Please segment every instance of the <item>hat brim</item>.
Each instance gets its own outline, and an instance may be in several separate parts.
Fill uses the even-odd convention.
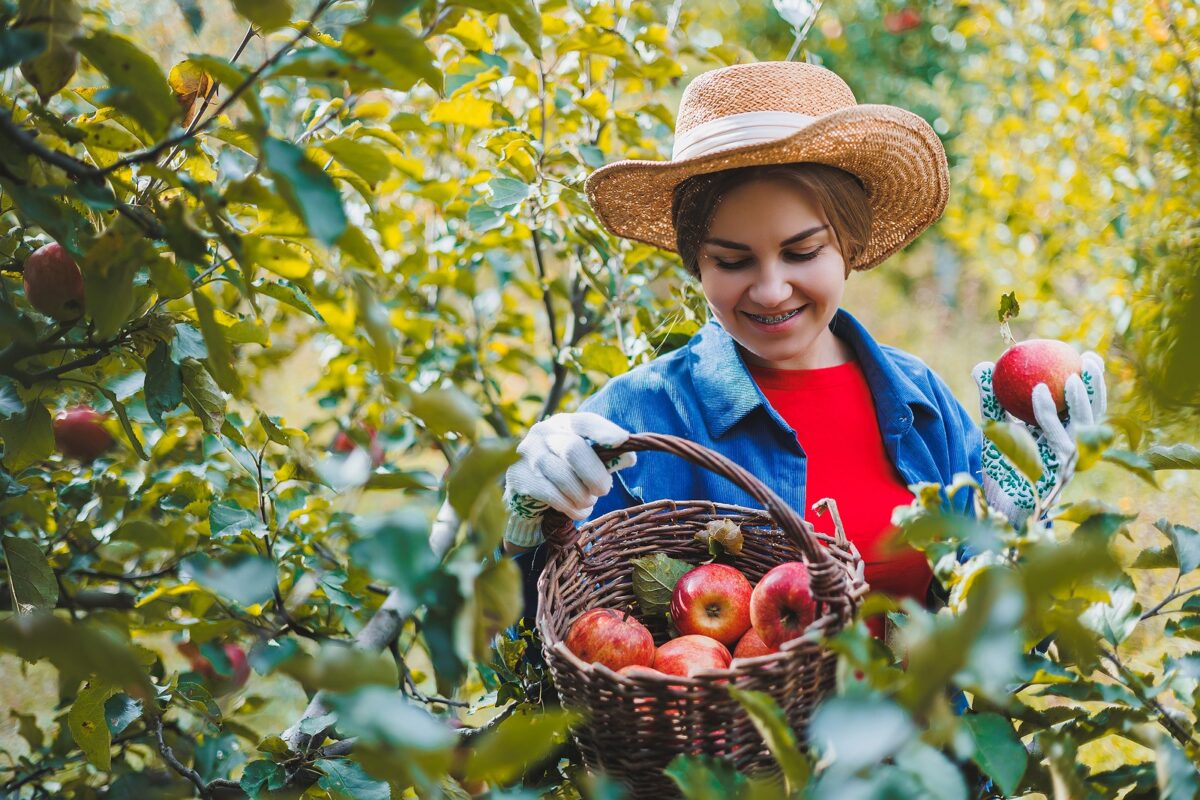
[[[599,168],[586,181],[587,198],[602,224],[614,234],[675,252],[677,240],[670,214],[675,186],[690,176],[747,166],[814,161],[843,169],[862,179],[874,217],[868,243],[851,269],[869,270],[913,240],[941,216],[947,203],[949,191],[948,167],[944,147],[930,125],[916,114],[894,106],[860,104],[823,115],[799,132],[781,139],[735,147],[680,161],[622,160]]]

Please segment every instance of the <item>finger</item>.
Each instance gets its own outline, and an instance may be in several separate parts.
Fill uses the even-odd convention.
[[[612,479],[603,462],[592,447],[581,437],[574,433],[565,433],[549,436],[546,441],[547,450],[560,457],[569,467],[587,491],[593,496],[603,496],[611,489]]]
[[[575,509],[565,512],[568,516],[574,520],[579,521],[587,520],[592,514],[594,510],[594,503],[593,505],[580,509]]]
[[[622,469],[633,466],[637,461],[637,452],[626,452],[617,457],[606,464],[606,468],[610,473]]]
[[[1065,384],[1065,394],[1069,417],[1067,429],[1072,438],[1075,431],[1079,426],[1086,426],[1094,424],[1093,411],[1084,382],[1079,375],[1074,374],[1069,376]]]
[[[544,500],[553,507],[566,513],[571,509],[583,508],[593,503],[594,499],[581,482],[575,471],[568,463],[555,453],[548,451],[539,455],[535,462],[535,470],[543,479],[537,482],[536,490],[527,493]]]
[[[628,439],[629,432],[607,419],[597,414],[590,412],[578,412],[567,415],[566,425],[570,431],[588,439],[595,444],[612,447],[622,444]]]
[[[1046,384],[1040,383],[1034,387],[1032,394],[1032,402],[1035,418],[1039,428],[1050,446],[1061,455],[1068,454],[1074,450],[1074,443],[1059,418],[1055,403]]]
[[[979,390],[981,418],[1001,421],[1005,420],[1005,414],[994,394],[992,379],[994,367],[994,363],[985,361],[977,364],[972,370],[972,375]]]
[[[1083,379],[1086,385],[1093,413],[1093,420],[1098,422],[1105,416],[1107,407],[1107,389],[1104,376],[1105,372],[1105,365],[1103,359],[1093,351],[1087,351],[1082,355],[1083,369]]]

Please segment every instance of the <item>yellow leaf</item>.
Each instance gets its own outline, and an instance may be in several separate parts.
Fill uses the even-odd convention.
[[[306,277],[312,270],[312,260],[297,250],[278,240],[273,239],[248,237],[244,242],[246,257],[254,263],[275,274],[288,279],[298,279]]]
[[[607,116],[610,106],[607,98],[601,90],[597,89],[593,89],[577,103],[595,117],[599,119],[603,119]]]
[[[488,127],[492,124],[493,105],[491,101],[468,95],[464,95],[451,99],[438,102],[432,109],[429,116],[429,121],[464,125],[470,127]]]

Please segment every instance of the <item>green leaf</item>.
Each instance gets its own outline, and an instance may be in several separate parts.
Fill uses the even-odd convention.
[[[233,4],[237,12],[264,31],[269,31],[284,27],[290,23],[293,11],[290,0],[233,0]]]
[[[221,503],[213,503],[209,508],[210,535],[217,539],[236,537],[245,532],[255,535],[266,535],[267,528],[258,515],[239,506],[235,500],[229,500]]]
[[[1032,436],[1024,427],[1016,424],[986,420],[984,426],[984,434],[1031,484],[1036,484],[1042,475],[1044,470],[1037,446]]]
[[[516,32],[529,47],[536,58],[542,58],[541,38],[542,32],[541,18],[536,4],[531,0],[454,0],[453,4],[478,9],[487,13],[498,13],[506,16]]]
[[[526,199],[531,193],[531,186],[517,179],[508,177],[497,177],[487,183],[492,195],[487,198],[488,205],[494,208],[507,209],[514,207]]]
[[[925,743],[918,738],[911,741],[895,756],[896,765],[915,779],[919,785],[921,800],[967,800],[967,786],[962,774],[957,766],[938,749]]]
[[[100,235],[88,249],[80,265],[84,280],[86,311],[96,323],[96,338],[111,338],[130,318],[134,310],[134,277],[140,268],[152,262],[156,256],[153,244],[129,222],[121,218]]]
[[[783,712],[775,701],[765,692],[742,689],[731,686],[728,691],[744,708],[782,770],[790,793],[795,794],[801,791],[809,782],[812,770],[811,765],[800,749],[795,733],[788,724]]]
[[[8,419],[24,411],[25,405],[21,399],[14,382],[6,377],[0,375],[0,420]]]
[[[974,747],[971,758],[1000,788],[1003,794],[1007,796],[1015,793],[1027,767],[1028,752],[1018,738],[1011,722],[997,713],[989,712],[979,714],[971,713],[960,717],[971,737]]]
[[[1159,742],[1156,755],[1159,793],[1159,800],[1192,800],[1200,795],[1200,776],[1197,772],[1197,767],[1178,747],[1172,739],[1164,735]]]
[[[653,617],[669,613],[672,594],[676,584],[683,575],[692,569],[694,565],[668,556],[664,553],[659,552],[649,556],[644,556],[629,560],[633,568],[632,579],[633,589],[644,615]]]
[[[180,579],[194,581],[219,596],[230,600],[244,607],[264,602],[272,596],[275,585],[276,573],[275,565],[271,560],[258,556],[245,555],[233,558],[223,563],[210,558],[202,553],[197,553],[181,561]]]
[[[9,587],[13,600],[13,608],[22,613],[37,608],[49,610],[55,607],[59,594],[56,578],[42,549],[34,541],[5,534],[0,540],[3,547]]]
[[[1172,545],[1165,548],[1149,547],[1140,550],[1130,566],[1135,569],[1172,569],[1178,567],[1178,562]]]
[[[412,398],[410,411],[422,421],[430,432],[437,436],[443,436],[450,432],[456,432],[472,438],[475,434],[481,413],[476,403],[454,385],[443,388],[432,388]]]
[[[261,792],[278,790],[285,786],[287,778],[284,768],[275,762],[267,760],[255,760],[246,765],[239,781],[239,786],[247,795],[250,800],[259,800]]]
[[[178,364],[171,359],[170,347],[160,339],[147,360],[144,389],[147,412],[159,427],[165,430],[162,417],[164,413],[178,407],[183,400],[182,372]]]
[[[388,782],[370,777],[358,763],[344,759],[322,759],[315,762],[315,766],[325,774],[318,780],[318,785],[337,800],[390,800],[391,792]]]
[[[526,768],[539,762],[565,740],[568,729],[577,719],[576,715],[561,709],[548,710],[539,714],[530,709],[521,709],[511,715],[497,727],[486,734],[474,744],[466,769],[466,778],[505,785],[521,776]]]
[[[430,526],[428,520],[417,511],[405,509],[380,517],[365,520],[359,523],[360,540],[350,546],[350,558],[374,577],[387,583],[398,593],[397,614],[403,617],[410,613],[425,599],[428,582],[437,570],[440,559],[431,550],[428,539]]]
[[[298,250],[281,241],[257,236],[248,236],[243,239],[244,252],[247,259],[259,266],[283,278],[293,280],[305,278],[311,273],[313,266],[312,258],[303,254]]]
[[[142,702],[120,691],[108,698],[104,705],[104,716],[111,735],[119,735],[131,724],[142,716]]]
[[[474,654],[477,660],[484,661],[488,658],[495,637],[503,630],[516,623],[520,617],[523,604],[521,571],[511,559],[503,558],[488,564],[476,579],[472,601],[474,605]]]
[[[1148,460],[1137,454],[1129,451],[1114,449],[1109,449],[1101,456],[1104,461],[1115,464],[1136,475],[1154,488],[1158,488],[1153,466]]]
[[[14,615],[0,622],[0,648],[14,653],[28,662],[47,660],[61,672],[74,675],[94,674],[99,681],[111,686],[136,687],[140,696],[152,697],[152,689],[141,666],[128,647],[107,634],[99,632],[84,622],[69,622],[42,610],[30,614]]]
[[[385,154],[376,146],[361,139],[357,139],[343,135],[320,141],[320,147],[331,155],[340,164],[361,177],[374,189],[379,182],[386,179],[392,173],[392,164]]]
[[[999,306],[998,315],[998,322],[1005,323],[1010,319],[1015,318],[1020,314],[1020,306],[1014,291],[1002,295]]]
[[[76,46],[95,68],[105,75],[110,86],[96,95],[97,102],[111,105],[128,114],[156,138],[163,136],[180,111],[166,78],[156,61],[128,39],[102,29],[92,30],[88,37],[75,39]]]
[[[1181,577],[1188,574],[1200,566],[1200,532],[1187,526],[1174,524],[1165,519],[1161,518],[1155,523],[1155,527],[1170,539],[1178,564]]]
[[[347,221],[340,195],[332,179],[316,164],[308,158],[303,149],[289,142],[267,136],[262,143],[262,151],[268,171],[276,184],[277,188],[288,203],[303,219],[309,231],[318,239],[328,245],[334,244],[346,229]]]
[[[52,427],[52,421],[48,411],[40,401],[34,400],[23,411],[0,421],[0,438],[4,444],[4,463],[9,472],[16,473],[31,464],[49,457],[53,453],[55,446]]]
[[[1182,469],[1200,469],[1200,449],[1190,444],[1180,443],[1170,446],[1152,446],[1143,455],[1144,460],[1155,470]]]
[[[105,716],[105,702],[115,691],[110,687],[101,685],[89,684],[78,695],[68,714],[68,723],[73,739],[85,755],[88,761],[102,771],[108,771],[111,766],[111,734]]]
[[[234,365],[234,357],[232,349],[225,337],[222,327],[215,319],[214,307],[205,290],[198,287],[193,290],[192,295],[200,328],[208,353],[207,364],[212,376],[221,388],[237,396],[241,394],[243,390],[241,379]]]
[[[203,53],[188,53],[187,61],[193,63],[209,75],[213,81],[232,92],[249,78],[249,72],[222,57]],[[239,98],[254,118],[259,130],[254,131],[256,138],[266,129],[267,119],[257,92],[252,88],[240,93]]]
[[[514,444],[496,440],[488,440],[474,444],[468,451],[453,467],[450,473],[447,486],[447,497],[460,520],[473,520],[479,508],[479,502],[485,487],[497,481],[511,465],[519,459]]]
[[[371,352],[376,369],[383,375],[390,374],[394,366],[396,345],[394,332],[387,309],[378,299],[374,288],[366,276],[356,271],[353,277],[356,306],[359,321],[366,329],[371,341]]]
[[[151,261],[149,267],[150,279],[161,297],[169,299],[177,299],[186,295],[190,292],[192,287],[191,282],[182,266],[176,262],[160,255]]]
[[[180,364],[183,377],[183,393],[184,401],[200,420],[206,433],[214,435],[220,431],[225,421],[225,397],[209,372],[202,363],[193,358],[185,358]]]
[[[815,712],[810,727],[810,741],[823,754],[836,754],[836,759],[828,771],[843,774],[852,774],[863,768],[881,763],[907,743],[917,733],[911,717],[902,707],[888,700],[859,697],[833,697],[822,703]]]
[[[411,89],[417,80],[423,79],[432,88],[441,94],[443,87],[443,74],[436,66],[433,55],[423,41],[404,25],[385,25],[372,21],[363,21],[347,28],[342,41],[342,49],[354,58],[376,70],[388,80],[392,89],[403,91]]]
[[[745,798],[750,787],[748,779],[734,768],[729,761],[714,757],[695,755],[680,754],[673,759],[663,771],[678,787],[686,800],[725,800]],[[764,797],[773,796],[764,792]]]
[[[0,70],[6,70],[22,62],[29,60],[45,51],[47,46],[47,36],[42,31],[27,29],[6,28],[0,30]]]
[[[383,265],[373,245],[361,228],[352,224],[347,227],[337,243],[343,254],[359,264],[375,272],[383,272]]]
[[[4,69],[11,67],[15,57],[24,62],[21,68],[22,74],[37,91],[42,102],[46,102],[68,84],[78,67],[78,52],[72,41],[80,29],[82,11],[76,0],[20,0],[17,26],[10,34],[19,38],[15,43],[18,51],[4,57]],[[29,34],[40,36],[42,44],[34,54],[29,51]],[[0,46],[0,52],[5,52],[13,44],[6,41],[5,46]]]
[[[277,282],[259,280],[255,282],[254,286],[257,291],[308,315],[320,322],[325,323],[324,319],[302,291],[290,282],[281,280]]]
[[[175,0],[176,4],[188,25],[193,33],[198,33],[203,26],[204,20],[201,8],[199,4],[200,0]]]
[[[191,358],[201,360],[207,358],[208,354],[201,332],[190,324],[179,322],[173,327],[174,335],[171,347],[171,359],[182,366],[185,359]]]

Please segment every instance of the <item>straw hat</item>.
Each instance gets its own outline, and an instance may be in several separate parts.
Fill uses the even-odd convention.
[[[916,237],[941,216],[948,199],[948,168],[944,148],[932,128],[918,115],[892,105],[858,104],[848,85],[832,71],[809,63],[765,62],[724,67],[698,75],[685,89],[677,118],[671,161],[623,160],[602,167],[589,176],[586,185],[587,196],[601,223],[616,235],[675,251],[677,239],[671,217],[673,190],[683,180],[694,175],[745,166],[800,162],[817,162],[850,171],[864,182],[874,217],[869,242],[852,269],[865,270],[877,265]]]

